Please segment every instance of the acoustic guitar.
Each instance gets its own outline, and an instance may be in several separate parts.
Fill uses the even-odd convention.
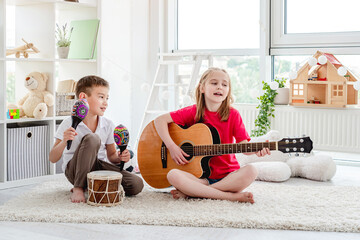
[[[139,140],[137,156],[140,172],[145,181],[151,186],[155,188],[165,188],[171,186],[167,179],[167,173],[172,169],[179,169],[190,173],[199,178],[205,178],[210,176],[210,171],[209,162],[212,157],[218,155],[253,152],[256,152],[265,148],[272,150],[278,150],[284,153],[291,153],[295,152],[308,153],[312,150],[312,142],[309,137],[297,138],[284,138],[277,142],[233,143],[235,144],[220,144],[220,137],[217,131],[214,127],[202,123],[198,123],[186,129],[182,128],[173,122],[168,125],[170,135],[174,142],[185,152],[190,156],[185,158],[190,162],[184,165],[177,165],[171,158],[170,153],[155,129],[154,121],[151,121],[144,129]]]

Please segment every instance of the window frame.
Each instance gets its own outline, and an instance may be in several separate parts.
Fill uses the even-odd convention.
[[[250,56],[258,55],[260,58],[260,78],[266,82],[271,82],[274,77],[274,66],[275,56],[312,55],[317,51],[330,52],[337,55],[360,55],[360,32],[332,33],[318,33],[296,34],[280,34],[284,32],[284,6],[287,0],[260,0],[260,49],[193,49],[179,50],[177,45],[178,29],[178,25],[177,6],[178,0],[168,0],[165,6],[165,16],[160,23],[163,27],[164,33],[159,35],[164,36],[164,40],[160,46],[160,52],[210,52],[215,56]],[[350,41],[348,37],[359,39],[359,41]],[[167,23],[168,20],[172,24]]]
[[[173,52],[211,52],[213,56],[259,56],[259,74],[260,78],[266,82],[270,82],[272,74],[272,62],[273,60],[270,55],[270,1],[266,0],[259,0],[260,4],[260,20],[259,24],[260,38],[260,44],[259,48],[250,48],[228,49],[190,49],[178,50],[178,14],[177,16],[178,9],[178,0],[168,0],[174,3],[175,10],[172,15],[170,14],[166,17],[171,18],[171,17],[175,18],[175,24],[173,25],[176,29],[168,29],[168,32],[174,31],[175,38],[173,42],[174,49],[167,49]]]
[[[354,54],[354,50],[358,53],[360,53],[360,32],[347,32],[325,33],[293,33],[289,34],[285,33],[284,29],[286,24],[285,17],[286,0],[276,0],[271,2],[271,49],[274,50],[278,48],[311,48],[315,49],[324,48],[329,49],[344,48],[356,48],[350,53]],[[304,53],[304,49],[298,49],[297,53]],[[280,52],[272,51],[271,55],[276,55]],[[343,52],[340,53],[344,54]]]

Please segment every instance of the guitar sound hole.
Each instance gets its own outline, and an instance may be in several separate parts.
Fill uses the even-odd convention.
[[[184,143],[180,148],[186,153],[190,156],[188,157],[184,157],[187,159],[185,160],[190,160],[193,156],[194,154],[193,153],[194,149],[192,145],[189,143]]]

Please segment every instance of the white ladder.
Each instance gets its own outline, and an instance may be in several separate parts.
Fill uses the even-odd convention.
[[[141,123],[140,128],[135,145],[135,150],[137,150],[137,145],[143,129],[150,121],[160,115],[186,106],[191,104],[191,98],[194,92],[196,84],[200,76],[200,71],[202,66],[207,63],[206,68],[211,67],[213,63],[213,61],[211,53],[183,52],[178,53],[167,53],[159,54],[159,60],[154,80],[151,87],[150,92]],[[184,74],[184,72],[189,72],[191,73]]]

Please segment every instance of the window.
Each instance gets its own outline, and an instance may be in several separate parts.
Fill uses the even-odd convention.
[[[248,0],[197,0],[195,1],[178,1],[178,20],[177,29],[178,37],[177,42],[178,50],[183,51],[189,50],[202,51],[209,51],[214,54],[213,65],[225,69],[229,74],[232,81],[232,92],[236,102],[241,103],[257,103],[262,85],[259,75],[260,74],[259,65],[260,29],[259,25],[260,11],[260,1]]]
[[[303,56],[276,56],[274,57],[273,68],[273,76],[276,78],[289,78],[290,72],[297,71],[305,64],[307,60],[311,55],[307,55]]]
[[[294,84],[293,93],[294,96],[297,97],[303,97],[304,95],[304,85],[302,84]]]
[[[177,1],[177,51],[198,50],[204,50],[213,52],[215,56],[214,65],[228,70],[234,83],[233,91],[238,103],[258,103],[256,97],[260,95],[264,75],[270,74],[268,60],[266,60],[266,68],[259,62],[265,62],[264,58],[257,55],[259,51],[267,57],[267,44],[270,44],[271,68],[272,78],[289,78],[290,72],[297,72],[317,50],[333,53],[352,73],[360,79],[360,68],[357,63],[360,62],[360,22],[356,20],[358,5],[360,8],[360,1],[354,0],[346,0],[339,2],[332,0],[301,1],[285,0],[271,1],[271,4],[265,4],[261,1],[241,0],[199,0],[195,1]],[[266,34],[261,34],[261,49],[260,45],[260,30],[265,30],[268,9],[271,16],[271,32],[270,40]],[[256,61],[258,66],[250,70],[246,68],[247,64],[244,60]],[[300,97],[304,96],[305,90],[299,88],[296,94]]]
[[[333,85],[333,89],[332,94],[333,97],[342,97],[343,95],[343,86],[341,85]]]
[[[225,69],[228,73],[230,77],[232,85],[232,92],[235,102],[240,103],[258,103],[257,97],[260,95],[262,84],[259,78],[259,56],[219,56],[214,58],[214,66],[216,66]]]
[[[286,3],[286,18],[285,33],[313,33],[336,32],[349,32],[360,31],[360,22],[358,19],[360,5],[360,1],[356,0],[342,0],[341,2],[337,0],[306,0],[298,1],[288,0]]]
[[[333,0],[318,0],[314,1],[308,0],[299,1],[287,0],[272,1],[271,41],[271,48],[304,47],[312,47],[316,48],[321,47],[358,47],[360,43],[360,23],[358,20],[358,10],[360,6],[360,1],[354,0],[344,0],[340,2]],[[302,50],[298,48],[298,53]]]
[[[198,0],[194,1],[178,1],[178,50],[191,49],[228,49],[251,48],[259,48],[259,1],[249,0]]]

